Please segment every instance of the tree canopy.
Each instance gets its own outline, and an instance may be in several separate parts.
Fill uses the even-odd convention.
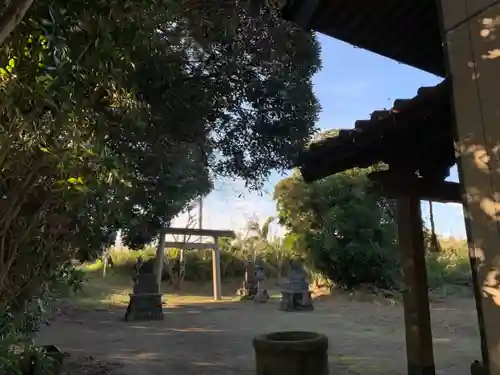
[[[313,132],[319,107],[312,91],[311,77],[320,68],[319,49],[314,35],[305,33],[277,18],[272,11],[262,8],[257,18],[237,2],[218,7],[190,8],[187,3],[155,0],[134,0],[123,2],[41,0],[34,3],[0,50],[1,151],[0,155],[2,200],[0,207],[1,218],[2,276],[0,292],[15,297],[30,286],[40,286],[43,275],[72,254],[75,249],[97,251],[109,232],[117,228],[127,228],[130,242],[140,245],[153,237],[160,226],[166,224],[197,197],[210,191],[213,179],[223,176],[243,179],[249,188],[258,189],[272,170],[288,168]]]

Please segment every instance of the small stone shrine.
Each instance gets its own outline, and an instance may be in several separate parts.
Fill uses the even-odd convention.
[[[264,280],[264,269],[262,266],[254,264],[253,262],[247,261],[245,264],[245,278],[243,283],[243,287],[239,289],[237,293],[241,300],[253,300],[256,302],[267,302],[269,296],[266,290],[262,288],[262,284]]]
[[[255,278],[257,282],[257,292],[253,299],[255,303],[266,303],[269,299],[269,295],[263,284],[265,279],[264,267],[260,265],[256,265],[255,268]]]
[[[129,304],[125,316],[125,321],[140,320],[162,320],[163,318],[162,295],[158,291],[158,286],[156,282],[156,275],[154,271],[155,260],[149,260],[144,263],[140,257],[136,265],[136,275],[134,278],[134,283],[133,292],[130,296]]]
[[[312,302],[311,293],[309,290],[309,284],[307,281],[307,275],[301,263],[295,259],[290,262],[290,271],[287,280],[283,286],[282,291],[282,296],[280,306],[280,310],[287,311],[309,311],[314,309]]]

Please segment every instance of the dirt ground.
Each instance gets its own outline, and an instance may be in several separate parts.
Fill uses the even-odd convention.
[[[213,375],[243,375],[255,373],[252,340],[254,336],[263,333],[282,330],[309,330],[326,334],[330,340],[329,356],[331,374],[406,374],[405,341],[402,305],[369,301],[364,302],[343,296],[338,296],[315,301],[315,312],[294,313],[278,311],[278,300],[273,300],[263,305],[256,305],[250,302],[199,303],[166,308],[164,322],[122,322],[124,309],[99,310],[78,310],[58,318],[41,333],[40,342],[47,344],[54,344],[70,354],[68,358],[68,373],[72,375]],[[472,361],[480,358],[477,321],[472,298],[448,298],[444,301],[432,303],[434,354],[438,374],[469,375],[469,366]]]

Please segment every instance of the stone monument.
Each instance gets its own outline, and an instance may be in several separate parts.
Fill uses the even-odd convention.
[[[311,293],[309,290],[309,284],[307,281],[307,274],[299,261],[293,259],[290,263],[290,270],[287,281],[284,284],[282,290],[282,296],[280,304],[280,310],[287,311],[310,311],[314,309],[312,302]]]
[[[134,283],[133,292],[130,296],[130,299],[125,316],[125,321],[138,320],[162,320],[163,318],[162,296],[159,292],[154,269],[154,259],[143,263],[142,258],[139,258],[136,265],[136,274],[134,278]]]
[[[256,279],[255,266],[253,262],[247,261],[245,264],[245,270],[244,281],[242,286],[237,293],[241,300],[253,300],[258,291],[258,284]]]

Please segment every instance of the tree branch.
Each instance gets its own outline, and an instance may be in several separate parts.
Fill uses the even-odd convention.
[[[5,40],[9,35],[15,28],[23,18],[26,13],[32,4],[34,0],[12,0],[8,6],[3,13],[0,18],[0,45],[2,45]]]

